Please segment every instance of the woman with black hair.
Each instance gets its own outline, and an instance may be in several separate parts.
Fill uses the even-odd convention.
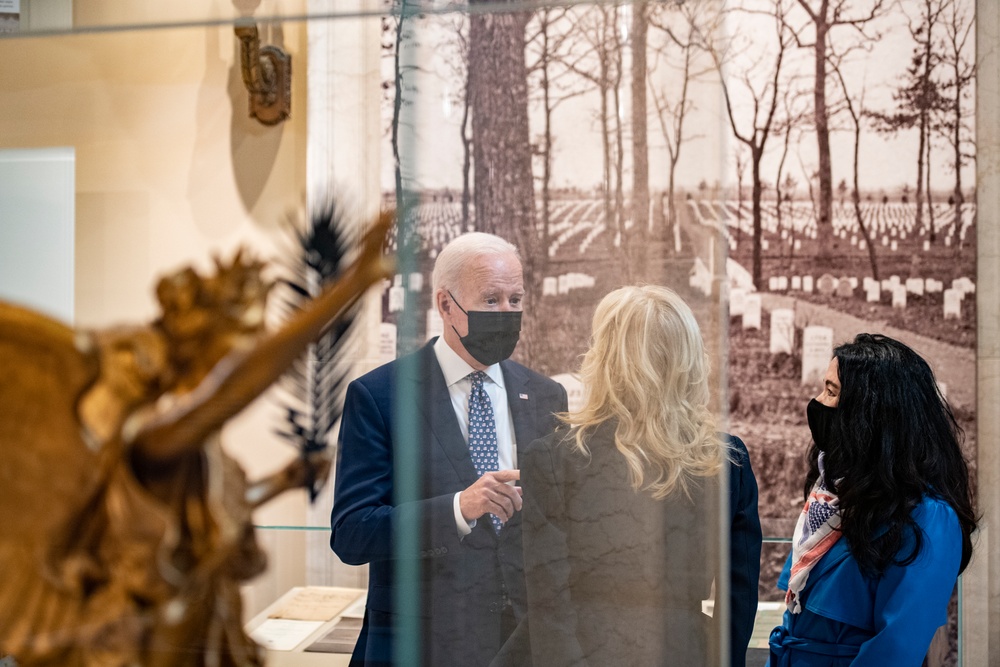
[[[971,535],[976,527],[968,469],[960,447],[962,433],[925,360],[905,345],[884,335],[859,334],[854,341],[837,347],[826,374],[822,393],[808,404],[807,416],[814,443],[810,451],[811,469],[805,484],[806,503],[795,527],[792,550],[777,585],[786,592],[784,623],[771,632],[769,667],[920,666],[936,628],[946,622],[947,607],[958,576],[968,564],[972,553]]]

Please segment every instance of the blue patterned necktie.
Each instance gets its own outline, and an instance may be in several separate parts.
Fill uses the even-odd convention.
[[[469,434],[468,443],[471,459],[480,478],[484,473],[499,470],[498,444],[493,407],[489,397],[484,388],[484,381],[486,374],[482,371],[475,371],[468,376],[472,383],[468,409],[469,423]],[[489,514],[495,531],[498,533],[504,523],[495,515]]]

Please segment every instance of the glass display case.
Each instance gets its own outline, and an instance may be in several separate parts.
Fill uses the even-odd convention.
[[[348,238],[388,208],[398,215],[387,242],[395,269],[364,296],[336,355],[311,347],[295,380],[281,380],[221,429],[221,444],[250,480],[261,479],[302,456],[302,428],[328,449],[334,468],[314,496],[298,488],[254,509],[251,523],[268,568],[240,587],[244,629],[267,649],[268,665],[346,664],[362,627],[369,566],[345,564],[330,547],[337,461],[350,466],[365,449],[358,443],[342,462],[337,433],[347,382],[392,361],[403,373],[436,337],[453,338],[434,266],[447,244],[468,231],[492,233],[516,245],[523,274],[520,338],[511,359],[564,390],[570,423],[589,402],[581,361],[596,340],[591,326],[599,302],[623,285],[667,286],[691,309],[709,360],[703,421],[744,441],[750,461],[731,454],[711,472],[690,472],[687,537],[689,582],[707,583],[693,621],[709,663],[747,652],[747,665],[764,665],[770,630],[783,622],[784,594],[776,586],[802,506],[811,440],[805,405],[820,391],[835,346],[876,328],[906,342],[927,358],[961,428],[974,486],[982,454],[975,378],[984,342],[980,262],[988,253],[976,173],[977,2],[958,0],[931,18],[920,3],[846,3],[857,16],[821,15],[806,2],[497,2],[261,0],[156,3],[0,0],[0,221],[0,299],[34,308],[82,332],[156,320],[158,280],[188,265],[209,274],[243,250],[267,262],[266,277],[276,283],[266,319],[273,330],[289,320],[287,286],[299,278],[315,293],[324,278],[295,267],[309,266],[303,235],[334,205]],[[419,446],[432,390],[400,382],[380,455],[392,462],[368,471],[385,504],[400,506],[463,491],[454,481],[436,490],[435,456]],[[398,626],[398,664],[416,664],[426,645],[428,584],[453,558],[425,556],[430,517],[424,509],[411,523],[392,523],[393,608],[409,619]],[[763,531],[758,599],[749,646],[730,646],[735,542],[741,468],[759,488],[752,510]],[[965,629],[963,587],[961,579],[926,664],[985,664]],[[540,431],[521,430],[512,404],[509,468],[518,468]],[[982,560],[973,562],[974,581],[988,580],[989,541]],[[937,103],[923,107],[915,88],[934,83]],[[545,632],[573,634],[574,612]],[[631,605],[601,600],[621,622]],[[510,395],[512,403],[536,401],[534,389]],[[683,607],[695,593],[684,590],[667,607]],[[916,62],[935,63],[935,74],[923,78]],[[625,575],[608,590],[638,585]],[[920,41],[923,20],[935,41]],[[919,62],[921,44],[935,53]]]

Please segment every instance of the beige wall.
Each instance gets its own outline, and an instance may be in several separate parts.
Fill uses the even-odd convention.
[[[211,251],[227,254],[240,243],[260,248],[283,215],[300,200],[305,188],[305,84],[302,76],[294,80],[292,119],[271,129],[249,118],[239,70],[235,68],[236,44],[230,27],[210,27],[0,40],[0,89],[1,145],[5,147],[74,146],[76,150],[78,248],[77,297],[78,324],[87,326],[148,316],[153,312],[150,292],[155,276],[193,260],[203,264]],[[286,24],[284,43],[293,56],[304,54],[304,24]]]
[[[303,204],[306,188],[306,24],[291,22],[260,30],[267,42],[282,45],[294,58],[291,120],[269,128],[248,117],[247,97],[238,67],[238,42],[229,26],[193,27],[0,40],[0,148],[74,146],[76,155],[76,325],[100,328],[115,323],[147,320],[156,313],[152,292],[157,277],[188,264],[207,268],[214,253],[228,258],[237,246],[247,246],[264,259],[275,255],[276,227],[290,210]],[[275,469],[294,454],[271,435],[277,416],[266,402],[259,402],[227,427],[223,440],[254,477]],[[302,493],[269,505],[256,519],[263,524],[302,523],[306,509]],[[304,564],[281,554],[274,556],[282,566],[269,572],[269,587],[283,590],[302,581]],[[295,553],[296,535],[281,541],[282,553]],[[92,5],[77,12],[89,12],[84,21],[97,22]]]
[[[1000,207],[1000,125],[996,122],[1000,103],[1000,55],[996,52],[1000,44],[1000,6],[993,0],[977,0],[977,52],[979,72],[977,83],[977,187],[978,221],[977,308],[978,326],[977,377],[978,509],[983,514],[972,563],[964,579],[964,594],[965,666],[1000,665],[1000,520],[1000,338],[1000,226],[996,220]]]

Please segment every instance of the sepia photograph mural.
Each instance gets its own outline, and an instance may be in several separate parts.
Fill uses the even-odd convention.
[[[734,0],[552,6],[481,3],[453,11],[441,3],[397,2],[382,24],[383,197],[406,212],[406,222],[395,242],[402,255],[401,271],[384,289],[381,352],[386,360],[416,348],[441,329],[431,303],[430,269],[438,251],[455,236],[470,229],[495,233],[517,244],[524,260],[526,295],[522,337],[515,358],[567,385],[572,405],[584,392],[574,375],[587,344],[594,306],[608,291],[628,283],[662,283],[682,294],[699,317],[717,376],[717,407],[727,429],[747,442],[758,483],[766,543],[759,599],[776,602],[783,598],[774,587],[802,501],[809,433],[804,407],[817,394],[834,347],[865,331],[899,338],[929,360],[963,430],[969,462],[975,461],[975,284],[976,230],[974,89],[976,72],[974,0]],[[928,665],[956,664],[955,613],[948,629],[933,645]]]

